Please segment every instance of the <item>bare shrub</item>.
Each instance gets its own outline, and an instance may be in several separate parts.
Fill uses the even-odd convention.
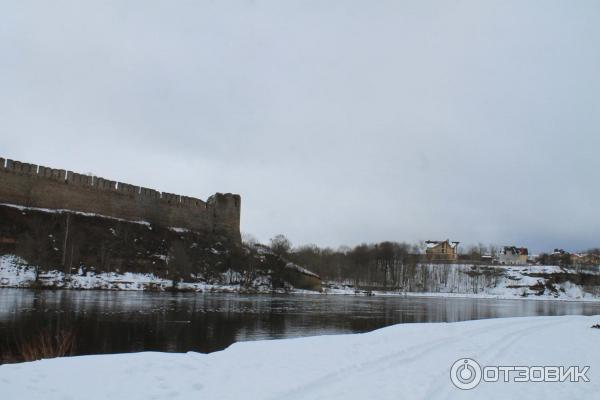
[[[59,331],[55,336],[47,332],[43,332],[26,342],[22,343],[18,346],[20,355],[24,361],[34,361],[44,359],[68,356],[74,354],[75,348],[75,335],[73,332],[65,331]]]

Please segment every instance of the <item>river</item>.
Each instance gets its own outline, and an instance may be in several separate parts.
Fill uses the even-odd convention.
[[[489,318],[544,315],[563,315],[568,314],[589,315],[600,314],[600,303],[521,300],[383,296],[311,295],[261,295],[129,292],[123,291],[100,291],[0,289],[0,361],[18,361],[18,345],[42,333],[73,332],[76,338],[75,355],[149,351],[185,352],[190,351],[209,352],[221,350],[238,341],[287,338],[316,335],[366,332],[393,324],[421,322],[448,322]]]

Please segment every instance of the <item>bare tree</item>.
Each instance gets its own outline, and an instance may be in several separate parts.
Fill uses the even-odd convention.
[[[284,256],[288,255],[292,247],[291,243],[287,237],[282,234],[279,234],[270,239],[270,247],[272,251],[276,254],[280,256]]]

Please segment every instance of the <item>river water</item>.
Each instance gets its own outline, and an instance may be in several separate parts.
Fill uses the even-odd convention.
[[[376,296],[372,297],[335,295],[260,295],[169,293],[57,290],[0,289],[0,361],[18,361],[18,345],[42,333],[73,332],[76,338],[75,355],[147,351],[183,352],[188,351],[210,352],[224,349],[234,342],[252,340],[288,338],[315,335],[364,332],[399,323],[430,322],[444,322],[503,317],[576,314],[583,315],[600,314],[600,303],[518,300],[507,300]]]

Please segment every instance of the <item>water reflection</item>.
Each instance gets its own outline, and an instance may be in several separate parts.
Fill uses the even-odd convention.
[[[143,351],[147,350],[184,352],[189,351],[209,352],[223,349],[237,341],[280,338],[339,333],[363,332],[398,323],[427,322],[446,322],[497,317],[576,314],[587,315],[600,314],[600,304],[593,303],[514,300],[503,300],[423,298],[298,295],[256,295],[80,291],[35,291],[19,289],[0,289],[0,360],[15,359],[16,344],[43,331],[57,332],[61,330],[75,331],[77,336],[76,354],[89,354]]]

